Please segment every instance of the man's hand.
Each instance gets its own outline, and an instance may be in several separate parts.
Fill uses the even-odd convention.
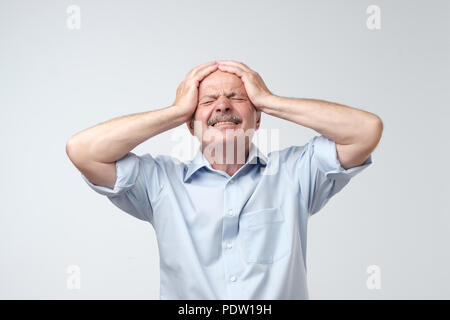
[[[320,100],[280,97],[272,94],[267,88],[259,74],[242,63],[228,60],[218,60],[219,70],[233,73],[240,77],[244,84],[249,98],[257,110],[260,110],[270,115],[284,119],[312,129],[332,140],[336,143],[337,154],[342,167],[346,169],[362,164],[376,147],[381,137],[383,129],[383,124],[380,118],[372,113],[338,104]]]
[[[173,105],[184,110],[185,118],[184,122],[190,120],[196,109],[198,104],[198,90],[200,82],[207,76],[218,69],[218,65],[216,61],[212,61],[207,63],[200,65],[196,67],[189,72],[186,77],[177,88],[176,97],[175,101]]]
[[[248,96],[250,100],[257,110],[261,111],[266,105],[268,101],[268,98],[274,95],[271,93],[258,73],[250,68],[246,65],[240,62],[229,60],[218,60],[218,66],[219,70],[232,73],[240,77],[245,87]]]

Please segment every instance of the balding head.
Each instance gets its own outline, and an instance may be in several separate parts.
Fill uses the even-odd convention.
[[[223,93],[227,90],[229,93],[234,92],[247,96],[244,84],[240,78],[234,74],[218,70],[205,77],[201,82],[199,88],[199,102],[201,102],[203,96],[216,93]]]
[[[232,73],[217,70],[208,75],[200,82],[198,94],[199,102],[193,117],[193,121],[198,121],[201,125],[201,133],[211,129],[219,130],[224,133],[225,139],[225,130],[232,130],[241,129],[247,133],[249,129],[258,130],[261,115],[260,111],[257,111],[248,97],[243,81],[236,75]],[[231,121],[236,124],[221,124],[215,125],[214,123],[220,120],[223,121]],[[193,126],[188,125],[190,132],[194,134]],[[197,137],[204,142],[201,137]]]

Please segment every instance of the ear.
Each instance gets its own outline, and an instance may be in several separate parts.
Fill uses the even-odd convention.
[[[263,113],[259,110],[257,110],[256,113],[256,130],[258,130],[260,126],[261,118],[261,113]]]
[[[186,122],[187,127],[191,134],[192,135],[194,136],[194,116],[192,116],[190,120]]]

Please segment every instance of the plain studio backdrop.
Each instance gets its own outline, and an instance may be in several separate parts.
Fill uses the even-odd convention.
[[[309,220],[307,257],[308,285],[311,299],[450,299],[450,239],[448,147],[450,110],[449,61],[450,1],[200,1],[34,1],[0,0],[0,103],[2,155],[0,159],[0,299],[104,299],[115,298],[159,299],[159,259],[157,242],[152,226],[121,211],[107,199],[89,188],[65,153],[66,140],[78,131],[118,116],[167,107],[173,103],[177,86],[192,68],[207,61],[222,59],[242,61],[258,72],[272,92],[281,96],[323,99],[344,104],[374,113],[382,118],[384,125],[383,139],[373,153],[373,164],[358,175],[319,212]],[[290,122],[263,114],[261,129],[279,129],[280,139],[277,149],[307,143],[317,132]],[[134,153],[171,154],[182,136],[189,139],[187,127],[181,126],[151,139],[134,149]],[[366,23],[374,11],[372,4],[379,8],[381,29],[370,29]],[[380,288],[370,285],[375,269]],[[77,9],[80,15],[80,29],[75,28]]]

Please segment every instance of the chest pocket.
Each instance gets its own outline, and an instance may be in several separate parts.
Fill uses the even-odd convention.
[[[282,258],[291,252],[290,242],[288,240],[287,230],[282,212],[277,208],[267,208],[241,214],[239,224],[239,233],[241,240],[243,255],[248,263],[270,264]]]

